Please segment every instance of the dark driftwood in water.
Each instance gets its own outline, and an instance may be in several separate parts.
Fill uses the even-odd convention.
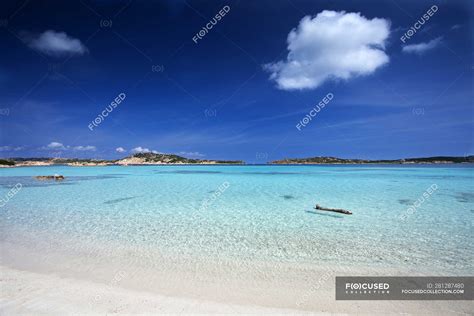
[[[347,210],[340,209],[326,208],[319,205],[316,205],[315,209],[318,210],[325,211],[329,211],[333,212],[340,213],[348,215],[352,215],[352,212]]]
[[[60,175],[49,175],[47,176],[37,176],[35,177],[36,179],[41,181],[50,180],[64,180],[64,176]]]

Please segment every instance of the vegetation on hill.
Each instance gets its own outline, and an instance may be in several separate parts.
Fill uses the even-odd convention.
[[[457,163],[474,163],[474,156],[470,155],[472,156],[461,157],[441,156],[430,157],[424,158],[411,158],[405,159],[405,162],[412,162],[417,163],[421,162],[428,163],[434,163],[442,161],[446,162]]]
[[[132,157],[141,159],[147,163],[168,163],[177,164],[175,163],[190,164],[212,163],[221,164],[242,164],[245,162],[241,161],[215,160],[204,160],[187,158],[173,154],[148,153],[136,153]]]
[[[172,154],[166,154],[146,153],[138,153],[131,156],[133,157],[143,159],[145,162],[150,163],[156,162],[157,163],[195,163],[198,161],[196,160],[187,158]]]
[[[441,156],[436,157],[416,158],[412,158],[392,160],[373,160],[351,159],[347,159],[332,157],[322,157],[300,158],[295,158],[272,161],[271,164],[408,164],[431,163],[474,163],[474,156],[459,157]]]
[[[128,164],[134,164],[138,165],[143,164],[154,164],[152,163],[161,164],[244,164],[244,161],[216,160],[204,160],[187,158],[173,154],[145,153],[137,153],[133,155],[119,160],[105,160],[91,159],[69,158],[22,158],[0,159],[0,165],[23,165],[35,163],[58,165],[64,164],[81,165]]]
[[[12,160],[0,159],[0,165],[4,165],[11,166],[15,165],[15,161]]]

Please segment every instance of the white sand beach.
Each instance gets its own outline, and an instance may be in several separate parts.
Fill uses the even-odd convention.
[[[48,275],[12,269],[2,266],[0,270],[1,274],[1,288],[0,309],[1,315],[9,315],[40,314],[55,315],[88,314],[92,315],[119,314],[246,314],[259,315],[263,314],[274,315],[283,314],[300,315],[331,315],[335,314],[352,315],[472,315],[473,302],[443,302],[365,301],[336,302],[333,295],[329,293],[324,297],[318,296],[317,303],[311,311],[305,310],[266,307],[255,305],[242,305],[230,303],[215,302],[204,298],[198,299],[171,297],[159,294],[116,287],[111,288],[105,284],[88,281],[62,277],[52,274]]]
[[[474,304],[469,301],[355,301],[335,301],[334,281],[335,275],[407,275],[402,272],[389,269],[336,268],[295,265],[274,265],[257,261],[244,263],[233,262],[208,263],[191,270],[189,266],[164,261],[159,263],[164,268],[146,269],[137,264],[133,269],[126,267],[120,268],[117,262],[107,261],[97,258],[95,262],[89,258],[74,257],[56,252],[40,252],[21,244],[1,242],[2,260],[0,286],[0,311],[2,315],[39,314],[55,315],[78,314],[103,315],[108,314],[239,314],[304,314],[331,315],[335,313],[347,315],[448,315],[470,315]]]
[[[208,314],[220,313],[231,314],[235,313],[256,314],[264,314],[295,313],[290,310],[266,308],[255,306],[242,306],[234,304],[218,303],[202,299],[188,299],[171,297],[142,291],[131,290],[117,287],[111,288],[104,284],[87,281],[11,269],[1,266],[1,288],[0,311],[3,315],[38,314],[57,315],[80,314],[177,314],[203,313]]]

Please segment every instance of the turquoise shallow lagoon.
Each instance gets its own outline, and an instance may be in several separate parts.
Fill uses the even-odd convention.
[[[469,165],[399,166],[384,165],[327,166],[153,166],[73,167],[61,166],[8,168],[0,169],[0,195],[4,200],[10,190],[18,183],[22,184],[21,190],[0,208],[0,228],[2,241],[19,241],[27,235],[29,246],[35,247],[35,236],[48,236],[52,241],[66,237],[79,243],[83,241],[99,246],[104,245],[103,255],[114,254],[114,245],[136,249],[152,249],[162,255],[230,260],[254,260],[264,262],[298,263],[311,265],[337,264],[365,266],[380,265],[415,270],[419,268],[434,274],[472,275],[474,271],[473,219],[474,215],[474,168]],[[314,204],[351,210],[354,214],[350,216],[313,210]],[[50,175],[55,173],[64,175],[66,180],[59,182],[41,182],[34,179],[35,175]],[[423,198],[423,193],[434,184],[438,188],[427,198]],[[142,255],[156,264],[151,255],[148,251]],[[423,201],[411,211],[406,211],[417,201]],[[125,261],[133,258],[120,258]]]

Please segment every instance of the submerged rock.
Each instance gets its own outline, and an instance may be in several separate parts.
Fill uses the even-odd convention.
[[[415,201],[408,199],[399,199],[398,202],[403,205],[412,205]]]

